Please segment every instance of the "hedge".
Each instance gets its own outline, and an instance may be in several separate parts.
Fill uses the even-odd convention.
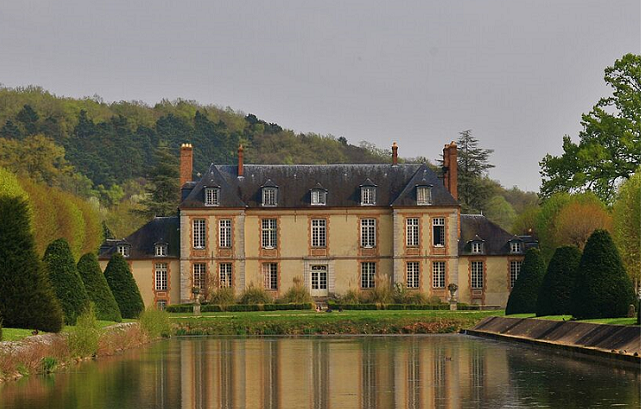
[[[581,257],[581,252],[577,247],[571,246],[564,246],[556,249],[549,263],[539,291],[536,307],[536,316],[563,315],[570,314],[570,296],[574,288],[579,264]]]
[[[227,305],[203,304],[201,307],[201,312],[237,312],[260,311],[300,310],[311,310],[313,307],[311,303],[305,303],[301,304],[237,304]],[[193,312],[193,304],[177,304],[166,306],[166,312],[177,313],[189,313]]]
[[[137,318],[144,310],[144,304],[138,287],[127,262],[121,254],[115,253],[111,258],[105,270],[104,275],[120,310],[122,318]]]
[[[121,322],[122,319],[119,307],[100,267],[97,257],[94,253],[87,253],[81,257],[77,265],[78,272],[83,281],[85,288],[90,299],[95,304],[95,312],[97,319],[102,320]]]
[[[525,313],[535,313],[537,302],[539,292],[545,271],[545,265],[539,250],[535,248],[527,250],[520,272],[508,299],[505,314],[507,315]]]

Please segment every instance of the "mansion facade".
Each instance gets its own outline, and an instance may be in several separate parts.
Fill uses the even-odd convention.
[[[177,216],[156,218],[126,238],[106,241],[101,248],[99,258],[103,269],[113,253],[119,252],[128,260],[146,306],[193,302],[193,287],[205,294],[219,287],[232,287],[238,295],[249,286],[260,286],[277,297],[285,293],[298,276],[314,297],[322,298],[343,294],[351,289],[367,292],[383,281],[405,284],[406,289],[449,300],[449,283],[458,284],[457,298],[460,302],[504,306],[520,270],[525,250],[537,244],[528,236],[513,236],[482,216],[461,214],[457,199],[457,146],[453,143],[444,146],[443,180],[425,164],[398,164],[396,143],[392,148],[393,164],[279,165],[247,165],[243,163],[243,150],[240,146],[238,165],[212,165],[198,181],[192,181],[193,147],[186,143],[181,148],[181,202]]]

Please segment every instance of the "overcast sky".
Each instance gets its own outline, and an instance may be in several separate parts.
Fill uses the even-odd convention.
[[[588,112],[599,98],[610,93],[603,81],[603,69],[627,52],[641,52],[641,9],[639,0],[463,1],[314,1],[118,0],[105,1],[3,0],[0,6],[0,82],[6,86],[39,85],[58,95],[77,97],[98,95],[107,101],[140,100],[153,104],[163,98],[182,98],[231,107],[298,131],[343,136],[356,145],[363,139],[385,148],[398,141],[400,156],[426,156],[434,161],[445,143],[457,138],[459,130],[471,129],[484,147],[493,148],[491,177],[506,185],[537,191],[540,184],[538,161],[547,153],[559,154],[563,134],[577,135],[581,113]]]

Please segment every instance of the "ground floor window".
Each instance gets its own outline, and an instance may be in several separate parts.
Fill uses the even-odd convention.
[[[361,288],[375,288],[376,263],[372,262],[362,262],[361,265]]]
[[[155,290],[160,291],[167,291],[167,263],[155,263]]]
[[[265,289],[272,290],[278,290],[278,263],[264,263],[263,266],[264,285]]]
[[[445,261],[437,261],[432,263],[432,288],[445,288]]]
[[[406,266],[406,284],[407,288],[411,288],[415,289],[419,288],[419,284],[420,282],[419,278],[420,274],[419,262],[408,262]]]
[[[471,261],[471,285],[472,289],[482,289],[484,284],[483,285],[484,273],[483,275],[484,266],[482,261]]]
[[[219,273],[220,287],[223,288],[228,287],[232,287],[232,263],[221,263],[219,266]]]
[[[197,287],[201,290],[205,290],[206,282],[206,263],[197,263],[193,265],[193,287]]]
[[[510,264],[510,288],[513,288],[520,272],[522,262],[520,261],[511,261]]]

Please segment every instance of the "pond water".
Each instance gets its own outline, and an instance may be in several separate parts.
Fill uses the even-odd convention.
[[[181,338],[161,342],[114,357],[72,366],[65,371],[46,376],[36,376],[0,385],[0,408],[252,408],[417,408],[538,407],[571,408],[624,406],[640,408],[641,371],[633,367],[620,367],[613,363],[572,358],[548,351],[459,335],[412,336],[289,338]]]

